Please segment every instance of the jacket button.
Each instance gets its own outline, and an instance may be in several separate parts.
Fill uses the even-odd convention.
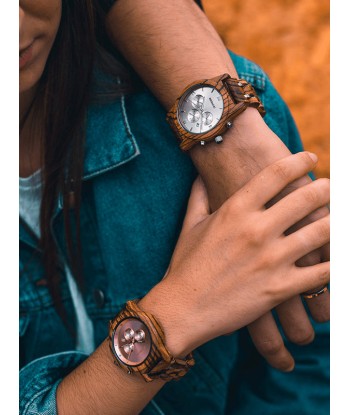
[[[105,296],[103,291],[99,289],[95,289],[93,294],[94,298],[94,300],[98,308],[103,308],[105,304]]]

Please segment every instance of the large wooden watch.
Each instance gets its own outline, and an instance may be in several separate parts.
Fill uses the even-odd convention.
[[[191,352],[183,359],[173,357],[167,349],[165,339],[165,335],[163,330],[159,323],[153,315],[142,310],[138,306],[136,301],[128,301],[123,309],[118,313],[114,319],[110,321],[109,330],[110,348],[114,357],[114,363],[129,374],[138,373],[148,382],[158,379],[166,381],[173,380],[177,380],[184,376],[195,363]]]
[[[215,140],[219,145],[223,140],[222,136],[233,124],[233,120],[248,107],[255,107],[263,117],[265,114],[265,110],[252,85],[243,79],[232,78],[229,74],[223,74],[211,79],[207,79],[196,81],[187,86],[168,113],[166,118],[171,127],[180,141],[180,148],[185,151],[189,150],[198,143],[202,145],[209,141]]]

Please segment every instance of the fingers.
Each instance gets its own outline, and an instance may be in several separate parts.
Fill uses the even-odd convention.
[[[327,216],[318,220],[317,221],[305,226],[297,231],[285,237],[282,249],[284,249],[286,255],[295,263],[300,258],[306,255],[328,243],[330,238],[330,217],[328,214]]]
[[[330,317],[330,294],[328,290],[320,296],[305,300],[312,316],[315,321],[320,323],[329,321]],[[323,288],[323,286],[313,288],[311,292],[316,292]]]
[[[301,152],[287,157],[267,167],[255,176],[241,189],[236,194],[236,196],[239,192],[239,197],[243,197],[246,202],[248,207],[262,207],[275,196],[283,190],[289,183],[306,174],[313,169],[317,161],[316,155],[306,152]]]
[[[312,317],[317,322],[325,322],[330,320],[330,294],[328,291],[320,296],[310,299],[305,299],[306,302]],[[323,262],[329,261],[330,257],[329,250],[330,252],[330,244],[328,243],[318,249],[299,259],[296,263],[299,266],[308,266]],[[294,232],[310,223],[328,215],[330,210],[326,207],[318,209],[288,230],[289,233]],[[317,292],[323,287],[313,287],[312,292]]]
[[[330,317],[330,293],[331,292],[327,291],[319,296],[314,298],[305,300],[312,316],[315,321],[320,323],[329,321]],[[330,257],[330,245],[329,243],[325,245],[320,249],[321,259],[323,261],[329,261]],[[315,287],[311,292],[316,292],[323,287]]]
[[[276,311],[284,332],[289,341],[299,345],[306,345],[313,341],[315,334],[302,302],[300,296],[296,296],[277,306]]]
[[[294,191],[286,196],[270,208],[265,211],[267,227],[276,228],[276,233],[280,235],[292,226],[319,208],[325,205],[329,202],[329,179],[319,179]]]
[[[267,361],[272,367],[282,371],[291,371],[294,367],[294,359],[286,348],[281,335],[271,312],[268,312],[248,326],[248,330],[255,346],[258,351]]]
[[[190,229],[203,220],[208,216],[210,212],[209,208],[209,204],[206,190],[202,179],[198,176],[194,182],[192,188],[189,200],[186,214],[183,225],[183,229]]]
[[[324,322],[329,321],[330,317],[330,295],[329,291],[328,291],[319,296],[309,299],[305,299],[305,301],[313,318],[317,322]],[[329,244],[326,244],[320,249],[311,253],[297,261],[297,266],[306,266],[313,265],[322,261],[329,261]],[[324,287],[318,286],[320,287],[313,287],[312,292],[317,292]]]
[[[314,265],[305,267],[295,267],[295,272],[284,281],[284,286],[283,290],[284,292],[283,297],[290,298],[296,295],[312,290],[316,287],[323,287],[329,283],[330,275],[330,262],[325,262]]]

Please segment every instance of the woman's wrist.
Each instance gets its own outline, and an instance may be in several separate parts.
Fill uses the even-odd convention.
[[[186,301],[172,285],[171,288],[167,281],[163,280],[155,286],[146,296],[142,298],[138,304],[141,309],[153,315],[160,324],[164,331],[165,335],[167,350],[176,358],[182,358],[192,351],[195,346],[194,339],[190,334],[190,325],[188,322],[188,318],[191,314],[186,306]]]

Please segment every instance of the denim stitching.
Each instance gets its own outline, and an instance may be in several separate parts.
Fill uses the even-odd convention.
[[[128,120],[125,105],[125,97],[124,94],[121,98],[121,104],[123,115],[123,121],[127,132],[129,136],[133,146],[136,153],[136,155],[140,154],[140,151],[137,144],[135,139],[131,131],[131,129]]]
[[[158,412],[158,414],[162,415],[166,415],[165,414],[154,400],[151,400],[150,402]]]

